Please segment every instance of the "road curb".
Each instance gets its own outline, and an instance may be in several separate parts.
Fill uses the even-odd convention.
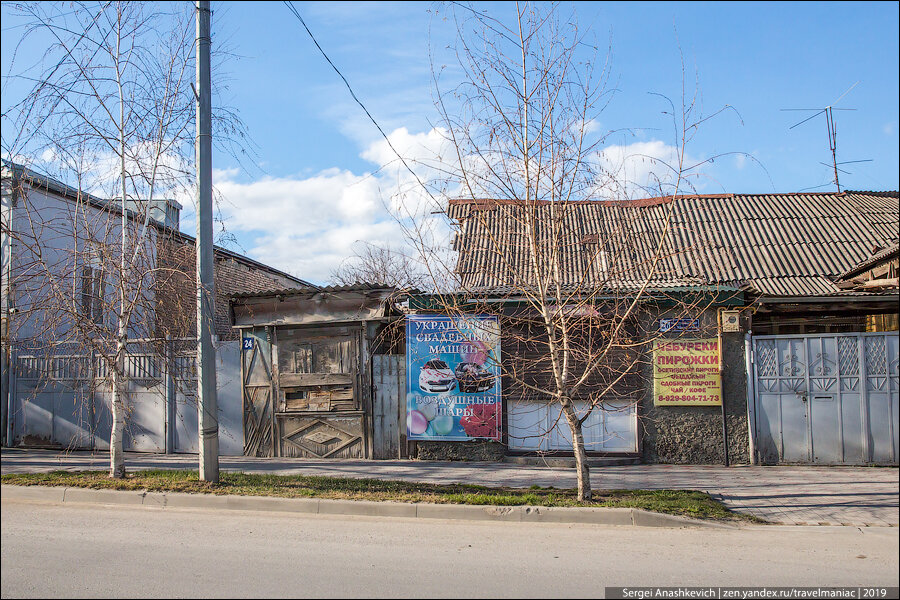
[[[143,506],[153,508],[197,508],[335,515],[490,521],[597,524],[625,526],[682,528],[689,527],[712,528],[736,528],[734,525],[706,521],[630,508],[546,507],[524,506],[488,506],[336,500],[312,498],[289,498],[160,492],[102,490],[83,488],[40,486],[20,486],[3,484],[0,488],[0,494],[5,499],[9,499],[55,503],[78,503],[112,505]]]

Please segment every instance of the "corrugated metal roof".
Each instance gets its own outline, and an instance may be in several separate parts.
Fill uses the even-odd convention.
[[[563,281],[567,286],[628,287],[650,276],[655,287],[687,281],[709,285],[745,285],[766,296],[821,295],[839,291],[832,282],[849,269],[870,257],[874,248],[898,244],[900,196],[895,192],[866,192],[680,196],[675,199],[650,199],[631,202],[580,202],[565,204],[540,203],[526,208],[522,202],[479,200],[453,200],[448,207],[448,215],[460,223],[458,268],[464,289],[533,285],[536,278],[528,231],[535,231],[539,241],[538,272],[548,275],[552,254],[549,249],[555,248]]]
[[[233,298],[273,297],[279,295],[284,296],[304,294],[325,293],[378,291],[387,291],[392,292],[401,291],[394,287],[371,283],[356,283],[348,285],[334,285],[322,287],[316,286],[268,290],[255,292],[234,294]]]

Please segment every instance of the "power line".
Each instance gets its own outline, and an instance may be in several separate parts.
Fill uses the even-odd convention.
[[[300,22],[315,45],[325,59],[342,80],[350,93],[352,97],[365,113],[378,130],[387,143],[389,147],[422,188],[429,196],[432,200],[436,200],[427,187],[395,148],[387,135],[369,111],[355,93],[346,77],[341,72],[325,52],[315,37],[312,33],[299,12],[290,0],[283,0],[283,2],[292,13]]]

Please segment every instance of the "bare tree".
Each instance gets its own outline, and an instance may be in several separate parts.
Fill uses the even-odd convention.
[[[411,257],[393,248],[360,241],[355,244],[353,255],[342,262],[331,274],[331,281],[338,285],[350,285],[356,283],[376,283],[394,287],[400,290],[419,290],[428,289],[430,281],[428,275],[419,263]]]
[[[133,2],[79,2],[62,4],[40,3],[16,5],[29,24],[23,40],[31,35],[50,42],[40,74],[19,76],[33,82],[33,89],[21,102],[3,111],[3,154],[20,161],[37,159],[40,168],[77,191],[72,201],[45,211],[28,210],[30,199],[21,188],[27,224],[6,233],[18,236],[16,272],[19,302],[18,335],[34,347],[54,348],[64,346],[87,349],[100,358],[101,372],[111,384],[110,477],[124,476],[123,436],[127,410],[126,381],[134,372],[126,353],[131,339],[158,337],[158,296],[173,273],[159,266],[157,252],[167,233],[151,221],[163,220],[168,201],[175,196],[189,198],[192,184],[194,97],[190,87],[193,74],[193,24],[190,4],[164,6]]]
[[[653,327],[661,299],[669,304],[668,315],[694,317],[710,304],[706,298],[664,291],[692,283],[678,267],[677,255],[685,250],[675,239],[671,219],[680,195],[690,190],[704,160],[687,165],[686,145],[706,117],[700,114],[697,95],[684,88],[678,111],[672,102],[666,107],[673,124],[672,157],[626,156],[620,160],[650,162],[655,179],[634,181],[604,151],[615,131],[599,131],[599,116],[611,98],[608,57],[586,40],[573,15],[561,15],[559,6],[517,2],[511,25],[459,4],[455,5],[457,35],[455,72],[462,72],[459,82],[443,90],[440,72],[435,71],[436,96],[449,151],[431,166],[441,174],[430,181],[429,196],[436,205],[450,195],[449,206],[442,206],[454,223],[453,246],[459,253],[455,266],[429,256],[432,224],[418,225],[414,213],[427,214],[436,209],[407,208],[404,223],[429,270],[455,283],[433,296],[430,308],[446,315],[494,314],[500,318],[504,355],[498,365],[508,402],[522,401],[553,408],[570,436],[577,470],[579,499],[588,500],[592,494],[583,425],[596,411],[635,409],[643,370],[660,330]],[[654,197],[644,202],[623,201],[631,194]]]

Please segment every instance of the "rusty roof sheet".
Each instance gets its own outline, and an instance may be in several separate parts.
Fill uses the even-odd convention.
[[[449,203],[447,214],[460,224],[455,246],[459,253],[457,268],[465,289],[533,285],[529,230],[535,230],[542,254],[552,247],[557,248],[562,278],[567,287],[630,287],[649,276],[655,287],[670,285],[743,285],[764,295],[821,295],[839,290],[833,283],[844,272],[872,256],[873,249],[898,244],[900,197],[897,192],[846,192],[842,193],[742,194],[708,195],[620,202],[593,201],[562,204],[540,203],[527,208],[520,202],[505,202],[454,200]]]

